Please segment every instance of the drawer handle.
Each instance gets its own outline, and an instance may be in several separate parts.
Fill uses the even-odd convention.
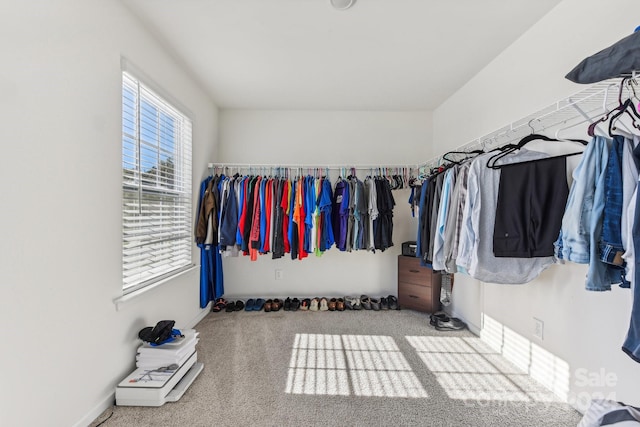
[[[411,269],[408,271],[414,273],[418,273],[420,272],[419,270]]]
[[[419,299],[419,297],[414,295],[409,295],[410,298]]]

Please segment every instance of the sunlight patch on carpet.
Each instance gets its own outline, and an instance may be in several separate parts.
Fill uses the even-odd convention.
[[[416,351],[425,365],[435,376],[439,384],[451,399],[522,402],[551,402],[559,400],[553,393],[532,379],[526,371],[508,361],[479,338],[461,337],[406,336],[407,341]],[[527,350],[523,349],[521,340],[515,339],[510,342],[511,353],[524,356]]]
[[[428,398],[427,393],[391,336],[354,335],[296,334],[290,360],[287,383],[285,392],[289,394],[327,395],[345,396],[352,395],[358,396]]]

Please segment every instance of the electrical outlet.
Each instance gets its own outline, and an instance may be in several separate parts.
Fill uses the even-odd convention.
[[[275,279],[277,280],[281,280],[283,277],[283,271],[280,269],[276,269],[275,272]]]
[[[543,340],[544,332],[544,323],[541,319],[534,318],[534,328],[533,335],[541,340]]]

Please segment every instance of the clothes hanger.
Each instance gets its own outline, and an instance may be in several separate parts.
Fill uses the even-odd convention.
[[[443,160],[445,160],[455,164],[459,164],[468,159],[467,157],[462,160],[458,160],[458,161],[448,158],[447,155],[452,154],[453,154],[476,155],[484,153],[484,150],[478,149],[470,151],[451,151],[447,152],[442,156]]]
[[[613,137],[614,135],[613,131],[620,130],[615,126],[615,122],[621,118],[626,113],[632,120],[632,125],[636,130],[640,130],[640,127],[636,121],[636,119],[640,120],[640,116],[636,110],[636,109],[631,98],[628,98],[623,104],[621,110],[617,112],[610,118],[608,130],[609,136]],[[631,133],[629,129],[626,129],[628,133]]]
[[[625,104],[622,100],[622,95],[626,81],[630,78],[626,77],[622,79],[620,84],[618,98],[618,106],[608,112],[601,118],[593,122],[588,128],[587,134],[592,137],[595,136],[595,130],[597,125],[601,123],[606,122],[609,118],[611,114],[614,114],[625,108]]]
[[[561,140],[553,138],[540,134],[534,134],[536,133],[525,136],[516,144],[502,147],[507,149],[496,154],[489,159],[487,163],[487,167],[493,169],[500,169],[501,165],[496,165],[496,162],[507,155],[522,148],[528,143],[537,140],[560,142],[575,142],[585,146],[589,143],[588,142],[580,139],[567,139]],[[555,156],[553,157],[566,157],[583,153],[582,151],[563,155]],[[550,158],[548,157],[544,159]]]

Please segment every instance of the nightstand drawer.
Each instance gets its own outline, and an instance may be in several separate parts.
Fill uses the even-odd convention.
[[[429,288],[422,286],[408,283],[398,282],[398,301],[401,307],[406,308],[411,308],[423,311],[430,311],[432,304],[431,288]]]
[[[400,265],[398,267],[398,283],[403,282],[410,283],[422,286],[426,286],[431,287],[432,274],[432,270],[428,268],[420,266],[418,262],[418,265],[410,265],[412,266]]]

